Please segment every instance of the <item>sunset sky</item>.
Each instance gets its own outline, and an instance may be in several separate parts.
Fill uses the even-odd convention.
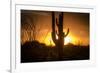
[[[45,43],[47,45],[54,45],[54,44],[51,37],[52,27],[51,29],[52,23],[51,12],[43,11],[25,10],[21,10],[21,41],[22,43],[28,41],[29,39],[28,40],[29,34],[26,32],[26,28],[29,32],[31,30],[30,26],[35,26],[35,39],[42,43]],[[64,12],[63,30],[66,34],[68,28],[69,28],[69,32],[68,36],[64,38],[64,43],[65,45],[69,43],[71,43],[77,45],[89,45],[89,13],[82,13],[68,12]],[[58,13],[59,12],[55,12],[56,17]]]

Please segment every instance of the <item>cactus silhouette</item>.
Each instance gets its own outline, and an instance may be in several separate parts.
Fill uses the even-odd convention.
[[[56,48],[57,46],[58,51],[59,59],[62,59],[63,55],[63,51],[64,43],[64,37],[66,37],[69,33],[69,27],[66,34],[63,32],[63,12],[60,13],[58,19],[56,17],[56,21],[55,18],[55,14],[56,13],[52,12],[52,39],[55,44]],[[57,30],[55,30],[55,26],[57,26]],[[56,36],[57,34],[58,38]]]

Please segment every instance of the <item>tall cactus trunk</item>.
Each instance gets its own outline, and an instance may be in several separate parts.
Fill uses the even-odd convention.
[[[57,42],[55,29],[55,19],[54,12],[52,12],[52,37],[53,41],[55,44],[56,46],[57,44]]]
[[[63,51],[64,43],[63,30],[63,14],[62,12],[59,16],[59,23],[57,24],[58,28],[58,46],[59,56],[60,60],[63,56]]]
[[[63,28],[63,13],[59,14],[59,18],[57,20],[56,18],[56,25],[55,23],[55,15],[53,11],[52,13],[52,39],[55,44],[55,45],[58,50],[59,59],[61,60],[63,58],[63,54],[64,40],[64,36],[65,38],[68,34],[69,32],[69,28],[66,35],[65,33],[64,35]],[[57,25],[58,30],[58,34],[57,33],[55,29],[55,26]],[[57,40],[56,35],[58,35],[58,37],[58,38]]]

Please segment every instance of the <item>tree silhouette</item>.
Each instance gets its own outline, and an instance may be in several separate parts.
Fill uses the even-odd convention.
[[[40,29],[37,29],[38,27],[38,25],[35,22],[36,22],[36,15],[33,14],[32,12],[27,12],[27,11],[26,12],[24,11],[21,14],[21,28],[22,28],[21,30],[23,31],[23,30],[27,32],[22,32],[21,36],[22,35],[22,37],[24,37],[27,38],[27,41],[33,41],[33,40],[36,40],[37,32],[39,32],[40,31]],[[25,35],[28,35],[28,36],[25,36]],[[24,34],[25,34],[25,35]]]

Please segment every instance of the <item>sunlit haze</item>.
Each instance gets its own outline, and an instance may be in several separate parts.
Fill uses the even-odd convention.
[[[54,46],[55,45],[52,40],[51,34],[52,30],[51,25],[52,27],[52,23],[51,12],[45,12],[45,11],[43,12],[41,11],[21,10],[21,19],[22,17],[21,24],[21,43],[26,43],[24,42],[29,41],[29,33],[27,33],[28,30],[28,32],[33,31],[34,35],[35,34],[34,38],[41,43],[43,43],[49,46],[50,45]],[[63,30],[63,32],[65,32],[66,33],[68,28],[69,28],[69,32],[68,36],[64,37],[64,45],[68,45],[66,44],[71,43],[75,45],[89,45],[89,13],[80,13],[64,12]],[[37,26],[35,27],[35,31],[29,29],[32,29],[30,28],[30,24],[33,25]],[[31,22],[30,20],[28,20],[26,22],[26,18],[32,18]],[[56,12],[56,16],[57,14],[59,12]],[[26,30],[27,28],[27,31]]]

